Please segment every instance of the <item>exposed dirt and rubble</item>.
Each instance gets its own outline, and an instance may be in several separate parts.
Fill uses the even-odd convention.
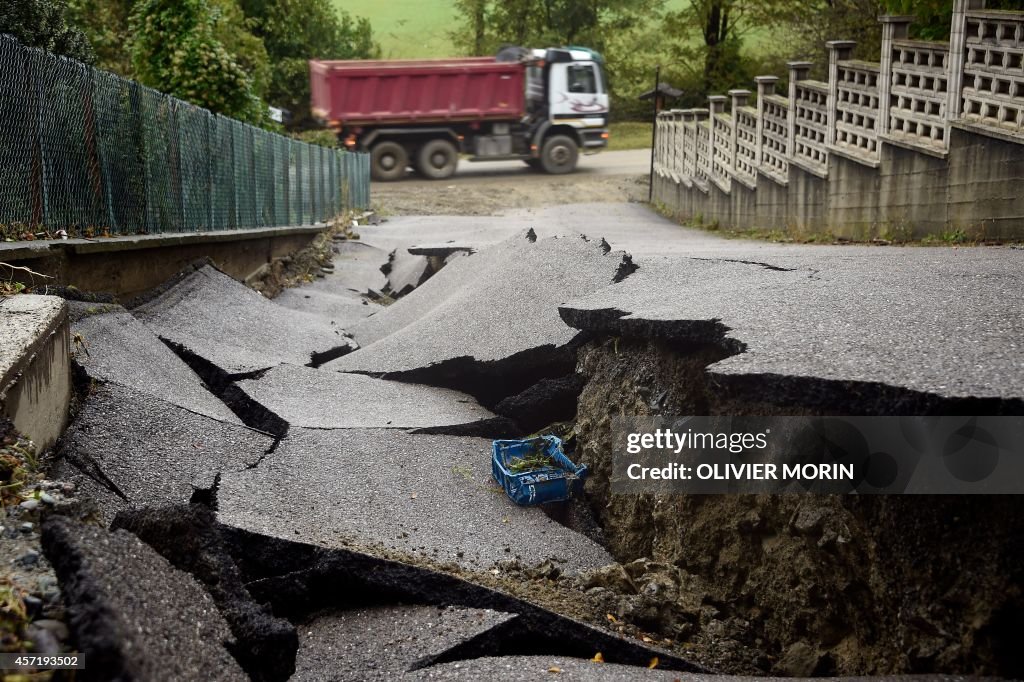
[[[553,177],[525,169],[520,172],[511,170],[497,175],[453,179],[454,184],[440,185],[412,178],[402,181],[383,184],[375,187],[373,201],[385,215],[436,215],[481,216],[493,215],[512,209],[535,208],[562,204],[571,196],[571,203],[647,201],[647,177],[599,174]]]

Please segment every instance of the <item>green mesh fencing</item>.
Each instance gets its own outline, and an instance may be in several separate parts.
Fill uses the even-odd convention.
[[[344,209],[364,209],[369,207],[369,161],[366,155],[304,143],[222,116],[81,63],[22,45],[8,35],[0,35],[0,233],[7,236],[30,232],[66,230],[70,235],[187,232],[309,225],[330,220]]]

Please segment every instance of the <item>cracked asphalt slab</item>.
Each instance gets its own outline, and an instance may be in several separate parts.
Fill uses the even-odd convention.
[[[80,336],[81,341],[73,350],[74,359],[83,367],[90,378],[103,382],[113,382],[220,421],[237,424],[241,423],[228,407],[206,388],[201,378],[142,323],[126,311],[122,309],[111,312],[79,315],[72,325],[72,333]],[[81,313],[93,307],[74,302],[70,305]]]
[[[218,522],[257,534],[333,548],[352,543],[378,547],[478,571],[489,570],[499,562],[515,558],[528,566],[548,560],[556,561],[567,575],[608,564],[612,559],[599,544],[550,519],[538,508],[517,507],[491,479],[490,441],[482,438],[417,434],[385,429],[316,430],[292,428],[274,451],[257,468],[224,472],[218,490]]]
[[[291,365],[278,365],[258,378],[238,382],[238,386],[251,398],[270,410],[293,426],[326,429],[359,428],[418,428],[468,425],[496,419],[496,415],[481,406],[470,396],[453,390],[385,380],[356,374],[348,374]]]
[[[74,638],[87,663],[81,680],[144,680],[156,682],[190,680],[244,681],[249,679],[224,646],[234,641],[211,596],[190,575],[178,570],[146,544],[125,531],[110,531],[52,515],[43,523],[43,548],[59,579]]]
[[[306,682],[392,680],[424,661],[432,659],[517,616],[488,609],[403,605],[365,608],[322,614],[299,626],[300,646],[296,660],[296,670],[290,682]]]
[[[312,289],[339,296],[361,297],[370,290],[379,291],[386,285],[386,278],[382,269],[389,261],[391,249],[383,249],[365,241],[344,240],[333,242],[333,256],[334,272],[325,274],[323,278],[318,278],[302,289]]]
[[[280,306],[210,266],[205,266],[188,275],[154,299],[131,311],[158,336],[184,348],[217,366],[229,375],[249,373],[287,362],[301,365],[310,363],[314,354],[341,351],[356,347],[339,326],[317,315],[293,310]]]
[[[534,229],[539,237],[587,235],[595,239],[605,238],[613,249],[629,251],[634,258],[664,255],[668,253],[685,253],[730,251],[743,243],[747,250],[776,249],[780,246],[768,242],[740,241],[681,226],[670,220],[654,213],[643,204],[629,203],[590,203],[511,209],[499,215],[474,217],[439,215],[393,217],[381,225],[360,228],[362,239],[388,249],[414,249],[417,253],[446,254],[458,250],[483,250],[528,229]]]
[[[612,283],[624,260],[623,252],[608,252],[601,243],[575,237],[535,240],[523,233],[475,255],[458,258],[407,296],[351,331],[364,348],[324,365],[328,369],[378,374],[416,370],[459,358],[471,358],[477,362],[506,360],[516,354],[544,347],[558,348],[569,344],[576,332],[558,318],[557,305]]]
[[[1019,274],[1024,263],[1024,254],[1010,249],[791,247],[758,252],[735,249],[728,258],[646,258],[637,272],[624,281],[561,306],[562,317],[575,328],[613,330],[647,322],[674,323],[677,337],[701,341],[711,323],[718,326],[743,351],[710,366],[709,373],[724,380],[745,377],[773,377],[875,383],[947,398],[993,398],[1011,400],[1024,396],[1024,363],[1020,339],[1024,337],[1024,303]]]
[[[66,433],[57,456],[130,505],[137,506],[188,502],[195,490],[212,488],[219,473],[243,468],[259,459],[274,444],[272,438],[248,428],[212,419],[140,392],[115,384],[104,384],[94,388]],[[118,509],[104,511],[104,515],[112,517]]]
[[[310,286],[287,288],[273,299],[273,302],[285,308],[318,316],[344,330],[357,324],[364,319],[382,310],[383,306],[351,294],[335,294]]]
[[[396,249],[391,254],[388,266],[387,281],[388,289],[395,298],[408,294],[425,281],[430,273],[429,259],[423,255],[415,255],[404,249]]]

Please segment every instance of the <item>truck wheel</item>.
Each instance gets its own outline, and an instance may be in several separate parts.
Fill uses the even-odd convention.
[[[371,174],[373,179],[381,181],[392,181],[404,177],[408,163],[408,155],[405,149],[399,143],[391,141],[383,141],[373,147],[371,153]]]
[[[550,174],[563,174],[572,172],[575,168],[578,158],[578,149],[574,139],[564,135],[555,135],[545,141],[542,148],[540,160],[544,171]]]
[[[424,144],[419,151],[417,168],[424,177],[431,179],[445,179],[451,177],[455,173],[458,161],[458,151],[453,143],[445,139],[433,139]]]

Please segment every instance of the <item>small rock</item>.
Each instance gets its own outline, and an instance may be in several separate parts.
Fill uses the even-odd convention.
[[[42,619],[33,622],[32,626],[45,630],[51,634],[59,641],[67,641],[70,635],[69,630],[66,624],[60,621],[52,619]]]
[[[532,576],[553,580],[557,578],[561,575],[561,567],[558,566],[550,560],[546,560],[530,571]]]
[[[20,524],[19,529],[22,533],[31,533],[34,528],[34,524],[30,522],[27,522]]]
[[[631,578],[622,565],[618,563],[613,563],[592,571],[585,576],[584,588],[601,587],[625,594],[635,594],[637,590],[636,586]]]
[[[43,628],[38,627],[38,623],[32,623],[26,629],[26,638],[33,643],[33,649],[35,653],[47,655],[52,655],[60,653],[61,649],[58,639],[49,631]]]
[[[635,579],[641,576],[650,570],[651,561],[647,558],[640,558],[628,563],[624,567],[625,570],[631,578]]]
[[[33,499],[22,501],[19,506],[26,511],[33,511],[38,508],[40,503],[39,500]]]
[[[22,600],[25,606],[26,611],[30,617],[32,617],[40,613],[44,603],[42,599],[34,595],[25,595]]]
[[[52,506],[56,505],[58,501],[57,497],[56,497],[48,492],[42,492],[39,499],[44,504]]]
[[[39,560],[39,553],[34,550],[30,550],[16,559],[16,563],[22,566],[28,567],[36,565]]]
[[[73,494],[76,489],[76,485],[72,482],[66,482],[62,484],[61,489],[64,494],[69,495]]]
[[[36,582],[40,593],[44,593],[49,589],[57,588],[58,582],[55,576],[51,574],[44,574],[38,578]]]
[[[793,522],[793,528],[800,533],[810,535],[819,534],[827,514],[826,510],[819,508],[803,508],[797,514]]]
[[[818,674],[823,658],[822,654],[805,642],[799,641],[790,646],[772,669],[773,673],[791,677],[810,677]]]

